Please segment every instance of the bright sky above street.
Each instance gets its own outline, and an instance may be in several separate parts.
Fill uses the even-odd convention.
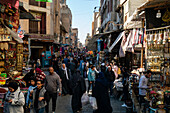
[[[78,28],[79,32],[79,37],[78,37],[83,44],[85,43],[85,39],[88,32],[89,33],[91,34],[91,28],[93,19],[93,15],[94,7],[99,6],[100,4],[100,0],[67,0],[67,3],[72,12],[72,18],[73,16],[72,23],[73,21],[72,26],[74,28]]]

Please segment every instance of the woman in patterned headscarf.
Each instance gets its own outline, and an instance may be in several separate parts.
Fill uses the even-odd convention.
[[[44,72],[39,68],[36,68],[35,72],[36,70],[36,80],[44,80],[46,76]]]

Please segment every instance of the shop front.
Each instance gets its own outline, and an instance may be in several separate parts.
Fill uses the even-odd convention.
[[[145,105],[142,107],[139,106],[139,98],[138,100],[139,91],[138,87],[140,75],[138,71],[137,70],[133,70],[129,80],[129,91],[131,95],[131,98],[133,102],[133,107],[135,111],[140,112],[154,113],[156,112],[161,113],[165,113],[170,112],[170,101],[169,103],[170,97],[170,83],[169,85],[170,77],[170,70],[169,66],[170,62],[170,48],[169,50],[170,44],[170,35],[169,30],[170,32],[169,17],[169,9],[167,8],[156,9],[153,5],[155,2],[149,2],[147,3],[139,9],[145,9],[145,14],[146,24],[144,34],[144,41],[143,45],[145,46],[143,56],[145,58],[144,67],[138,70],[142,72],[145,68],[145,70],[149,70],[152,72],[152,76],[149,79],[149,86],[147,90],[147,93],[145,97],[145,102],[141,105]],[[163,6],[159,5],[157,6],[161,7]]]
[[[20,81],[22,78],[21,74],[22,76],[23,58],[23,40],[19,37],[17,32],[19,27],[19,11],[18,13],[19,1],[17,0],[1,0],[0,3],[0,96],[0,113],[3,108],[3,97],[6,91],[4,87],[5,84],[7,79],[12,78],[12,79]]]
[[[28,38],[29,46],[28,44],[29,52],[29,63],[33,66],[38,63],[38,66],[42,67],[49,66],[51,63],[52,56],[54,52],[53,45],[54,40],[53,40],[51,35],[30,35],[30,33]]]
[[[17,31],[19,27],[19,15],[18,11],[19,1],[16,0],[12,1],[6,0],[8,1],[0,1],[0,60],[0,72],[2,76],[6,78],[6,77],[13,76],[12,72],[16,71],[21,73],[22,72],[23,54],[23,40],[19,37],[18,36]]]

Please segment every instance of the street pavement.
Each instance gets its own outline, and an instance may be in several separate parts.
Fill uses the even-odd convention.
[[[56,111],[55,113],[73,113],[72,111],[71,104],[71,100],[72,96],[71,95],[67,95],[65,96],[61,96],[57,98],[57,102]],[[111,113],[126,113],[126,108],[123,108],[121,105],[124,103],[118,99],[113,97],[114,98],[109,98],[111,99],[111,103],[113,110],[113,112]],[[91,103],[88,104],[84,106],[83,105],[83,110],[80,112],[78,113],[93,113],[93,109],[91,105],[89,104]],[[48,113],[51,113],[52,107],[52,102],[50,102],[50,109],[49,107],[50,112]],[[86,87],[88,84],[87,79],[86,81]],[[48,72],[44,71],[46,75],[47,73],[48,75]]]
[[[69,95],[66,96],[58,97],[57,102],[56,113],[72,113],[71,102],[71,96]],[[118,99],[111,98],[111,102],[113,110],[113,113],[126,113],[126,109],[120,106],[124,103],[123,102],[118,100]],[[83,110],[79,113],[93,113],[93,109],[91,105],[90,104],[86,104],[88,105],[83,106]],[[51,112],[51,107],[52,107],[50,104],[50,110]]]

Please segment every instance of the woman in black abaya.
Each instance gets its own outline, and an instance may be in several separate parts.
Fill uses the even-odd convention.
[[[76,70],[76,71],[73,75],[71,79],[71,84],[73,93],[72,91],[73,95],[72,96],[72,104],[71,102],[72,106],[73,113],[78,113],[82,108],[81,98],[84,93],[85,93],[86,89],[86,87],[84,77],[83,79],[80,75],[80,70]]]
[[[92,93],[92,96],[96,98],[97,105],[98,109],[93,112],[95,113],[112,113],[112,108],[110,103],[110,99],[108,91],[108,86],[107,79],[105,77],[103,72],[100,72],[97,79],[96,78],[95,86]]]

